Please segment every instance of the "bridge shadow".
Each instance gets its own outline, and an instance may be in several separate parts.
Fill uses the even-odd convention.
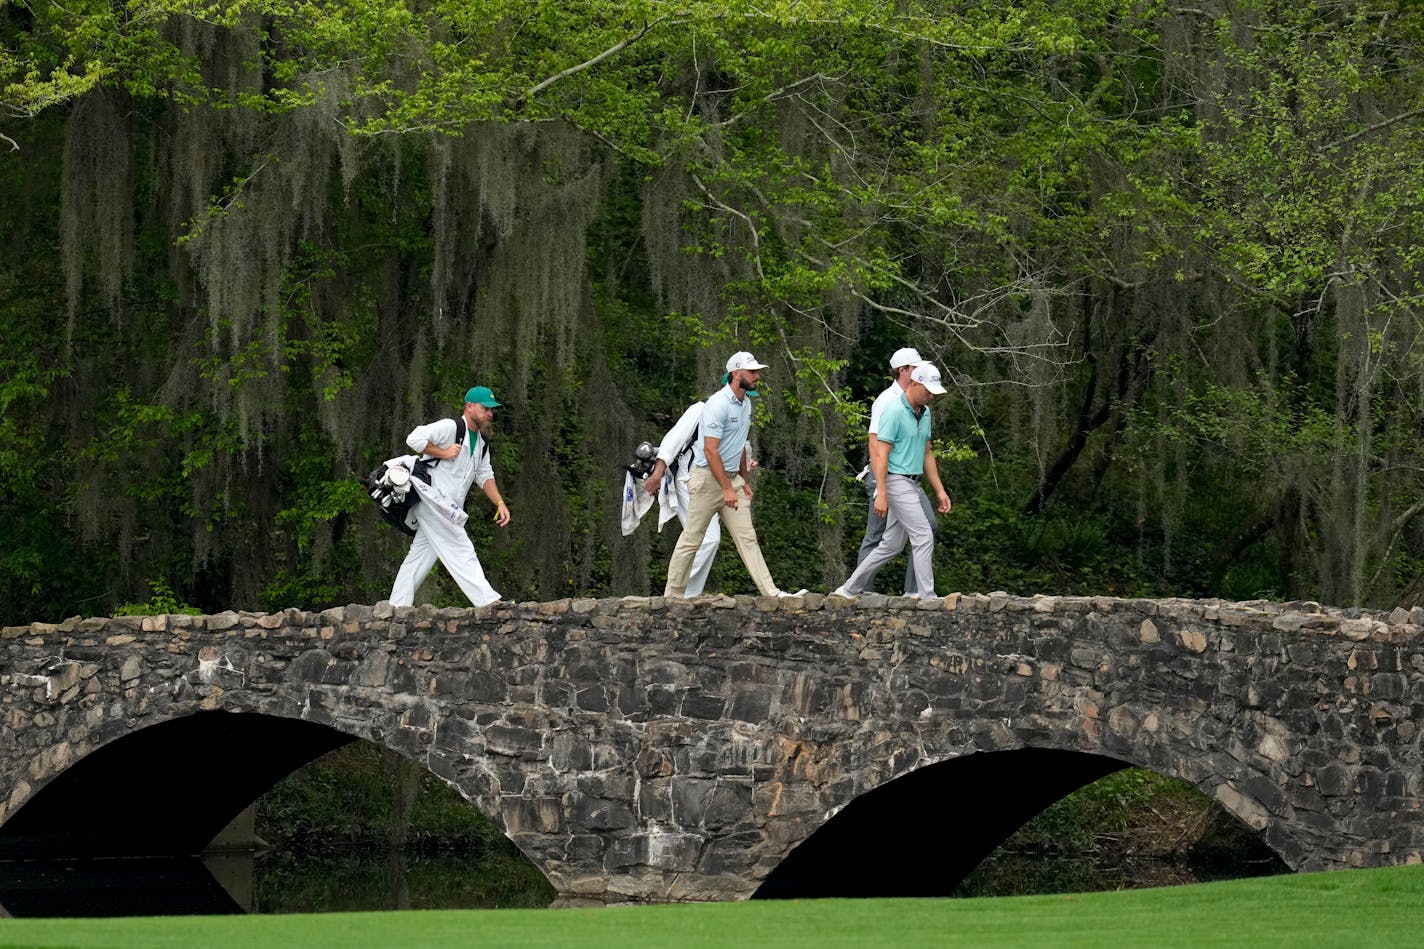
[[[302,911],[304,894],[283,894],[276,909],[255,897],[254,886],[275,877],[288,887],[305,867],[309,849],[300,836],[257,858],[253,847],[267,847],[255,834],[254,803],[295,773],[324,760],[329,773],[332,751],[343,761],[377,747],[412,776],[425,773],[390,750],[322,724],[256,713],[212,711],[187,715],[125,734],[77,760],[41,788],[0,827],[0,917],[58,917],[223,914]],[[406,908],[384,905],[386,895],[406,888],[404,853],[365,854],[361,869],[378,862],[385,871],[381,893],[368,887],[341,895],[357,909]],[[444,782],[434,782],[449,799],[475,809]],[[458,869],[467,875],[477,869],[462,858]],[[514,859],[529,861],[509,843]],[[394,771],[376,779],[402,780]],[[543,872],[528,864],[547,889]],[[266,859],[274,854],[284,857],[268,867]]]
[[[118,738],[70,765],[0,826],[0,907],[12,916],[71,916],[238,913],[243,911],[200,856],[229,824],[275,783],[309,762],[356,739],[321,724],[255,714],[203,712],[164,722]]]
[[[754,892],[753,899],[846,897],[948,897],[977,866],[1021,826],[1060,798],[1130,765],[1124,762],[1089,753],[1044,749],[973,753],[918,769],[855,799],[791,852]]]
[[[0,861],[100,859],[128,857],[187,857],[200,854],[221,830],[281,778],[329,751],[356,740],[325,725],[255,714],[201,712],[144,728],[103,745],[60,773],[0,826]]]

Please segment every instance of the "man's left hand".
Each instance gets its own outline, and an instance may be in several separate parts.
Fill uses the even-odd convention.
[[[937,511],[942,514],[946,514],[950,512],[952,508],[952,503],[946,492],[940,491],[938,494],[938,504]]]
[[[502,527],[506,526],[511,521],[511,515],[506,505],[502,501],[497,504],[496,513],[494,519],[497,526]]]

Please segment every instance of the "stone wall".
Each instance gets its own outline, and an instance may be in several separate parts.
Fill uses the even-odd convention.
[[[813,595],[785,600],[754,598],[571,600],[459,610],[352,606],[324,611],[76,620],[3,629],[0,651],[0,821],[44,800],[46,786],[90,752],[155,725],[208,710],[298,719],[392,747],[446,780],[501,825],[568,901],[723,899],[749,896],[785,856],[850,802],[914,770],[1003,751],[1041,749],[1101,756],[1185,779],[1222,803],[1298,870],[1418,862],[1424,849],[1424,764],[1419,729],[1424,717],[1424,611],[1383,614],[1325,609],[1318,605],[959,594],[927,602],[867,595],[853,604]],[[993,826],[999,804],[989,796],[960,798],[963,821]],[[160,790],[155,776],[124,774],[137,802]],[[175,768],[201,768],[183,747],[172,748]]]

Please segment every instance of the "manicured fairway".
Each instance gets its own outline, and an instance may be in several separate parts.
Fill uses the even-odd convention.
[[[798,901],[684,905],[577,910],[502,910],[97,920],[0,920],[0,947],[67,947],[155,949],[209,946],[227,949],[317,949],[359,946],[443,949],[463,947],[591,947],[674,946],[684,949],[731,946],[790,947],[1037,946],[1339,946],[1360,947],[1411,945],[1424,937],[1424,867],[1406,867],[1290,876],[1129,892],[966,900]]]

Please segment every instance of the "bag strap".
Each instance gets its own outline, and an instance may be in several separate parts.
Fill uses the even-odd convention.
[[[466,436],[466,424],[462,415],[454,418],[456,428],[456,432],[454,444],[457,448],[463,446],[463,442]],[[425,459],[425,463],[431,467],[438,466],[440,459]]]
[[[669,466],[669,470],[675,474],[678,472],[688,452],[692,450],[693,446],[696,442],[700,433],[700,420],[692,434],[679,452],[674,456],[672,464]]]

